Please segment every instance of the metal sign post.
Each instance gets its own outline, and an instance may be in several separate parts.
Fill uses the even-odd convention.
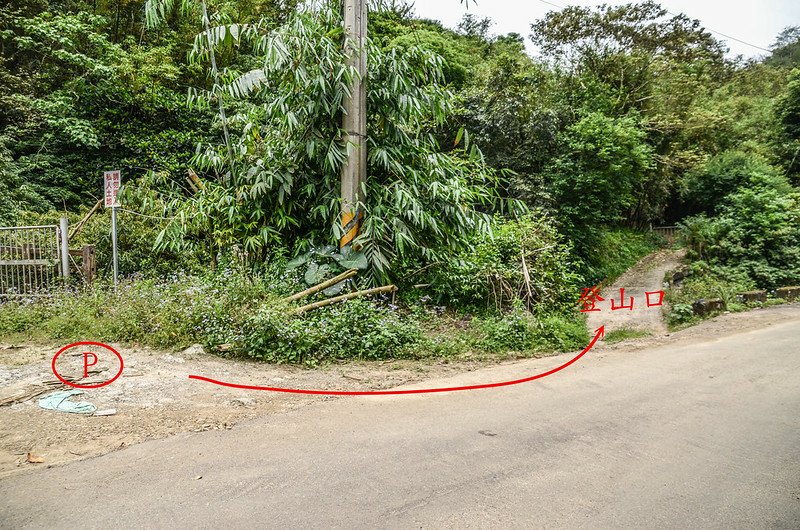
[[[118,287],[118,257],[117,234],[117,209],[119,205],[117,196],[121,185],[121,171],[108,171],[104,173],[105,193],[105,207],[112,209],[112,251],[113,273],[115,293]]]
[[[70,274],[69,266],[70,264],[69,257],[69,248],[68,225],[68,220],[65,216],[60,219],[60,226],[59,230],[60,232],[61,274],[65,281],[65,283],[68,279]]]

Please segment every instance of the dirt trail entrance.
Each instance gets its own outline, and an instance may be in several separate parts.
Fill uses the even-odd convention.
[[[645,257],[625,273],[610,286],[603,286],[601,296],[606,300],[597,305],[603,311],[589,313],[587,324],[590,332],[604,325],[607,332],[623,330],[632,330],[644,332],[657,336],[665,334],[667,330],[664,311],[664,307],[647,307],[647,292],[664,291],[664,277],[667,272],[679,267],[685,255],[685,250],[663,249]],[[627,309],[612,311],[610,302],[615,299],[617,306],[621,305],[620,289],[624,289],[626,306],[630,304],[630,297],[634,298],[633,310]]]

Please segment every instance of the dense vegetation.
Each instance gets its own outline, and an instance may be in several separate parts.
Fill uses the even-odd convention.
[[[681,223],[694,266],[687,292],[705,297],[726,281],[738,287],[772,288],[800,282],[800,30],[790,27],[778,36],[772,54],[757,60],[728,59],[724,45],[695,20],[670,14],[653,1],[593,9],[572,6],[532,22],[530,37],[541,54],[528,56],[523,35],[492,35],[490,21],[467,16],[455,31],[416,17],[404,3],[372,6],[369,32],[369,164],[364,226],[351,255],[332,249],[339,237],[339,174],[348,149],[340,128],[343,99],[353,74],[345,65],[339,3],[334,0],[305,5],[294,0],[105,2],[23,0],[0,4],[0,226],[51,220],[66,212],[75,222],[97,201],[103,169],[123,170],[126,211],[121,212],[121,271],[130,282],[115,299],[105,286],[38,304],[16,303],[0,306],[0,334],[134,341],[169,347],[198,342],[270,361],[289,362],[470,351],[527,351],[576,348],[587,338],[574,304],[582,287],[619,274],[657,244],[642,231],[652,225]],[[352,267],[363,269],[347,290],[394,283],[401,288],[394,301],[348,303],[292,317],[279,299],[304,286]],[[75,241],[97,244],[100,268],[109,271],[108,217],[105,212],[93,217]],[[459,339],[441,330],[455,325],[465,328]]]

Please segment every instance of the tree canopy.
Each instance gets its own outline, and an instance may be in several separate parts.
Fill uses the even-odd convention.
[[[416,17],[406,2],[371,2],[369,57],[369,162],[363,231],[358,242],[377,282],[401,271],[454,259],[490,233],[494,215],[512,217],[532,208],[548,217],[585,262],[592,261],[595,231],[604,227],[644,228],[651,224],[675,223],[695,214],[726,215],[745,211],[746,193],[764,179],[796,185],[800,171],[800,31],[791,26],[778,35],[769,56],[745,61],[726,56],[726,47],[697,21],[649,1],[612,6],[566,7],[531,23],[531,35],[492,35],[490,20],[467,16],[456,29]],[[151,239],[163,250],[201,250],[213,256],[235,245],[257,262],[274,251],[295,256],[338,240],[338,173],[348,150],[340,127],[343,101],[353,74],[346,66],[339,2],[286,0],[105,2],[25,0],[0,5],[0,224],[14,223],[24,212],[88,208],[100,194],[100,173],[112,167],[124,171],[130,204],[164,221]],[[539,48],[536,57],[525,52],[526,37]],[[794,192],[784,186],[770,187],[782,198]]]

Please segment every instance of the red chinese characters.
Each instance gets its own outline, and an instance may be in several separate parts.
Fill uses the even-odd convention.
[[[599,312],[603,310],[597,306],[598,302],[602,302],[606,301],[600,294],[600,286],[589,288],[585,288],[580,298],[578,303],[581,308],[581,313]],[[619,299],[612,299],[610,305],[612,311],[626,310],[633,311],[635,306],[635,297],[629,296],[626,300],[625,289],[621,288],[619,294]],[[665,295],[665,291],[657,291],[655,292],[646,292],[646,304],[648,308],[663,306]]]
[[[635,301],[634,297],[630,297],[630,305],[625,305],[625,292],[624,288],[620,288],[620,303],[621,304],[617,305],[615,300],[613,300],[611,305],[612,311],[627,309],[631,311],[633,310]]]
[[[596,307],[597,302],[605,301],[605,299],[601,297],[599,291],[601,287],[597,286],[590,289],[585,288],[578,303],[584,307],[580,311],[584,313],[593,312],[599,312],[602,310]]]

